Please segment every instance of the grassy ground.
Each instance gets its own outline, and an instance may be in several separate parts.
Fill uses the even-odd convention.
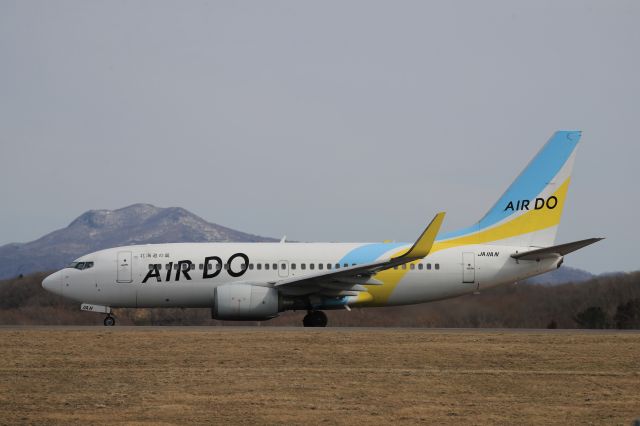
[[[0,328],[0,424],[27,423],[141,423],[168,424],[201,423],[313,423],[340,424],[405,422],[410,423],[588,423],[627,424],[640,416],[640,334],[585,332],[536,332],[356,329],[164,328]]]

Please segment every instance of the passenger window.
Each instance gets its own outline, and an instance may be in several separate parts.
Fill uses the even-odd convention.
[[[245,270],[247,269],[247,265],[244,263],[242,263],[241,266],[241,270]]]
[[[411,270],[415,270],[415,264],[410,264],[410,268]]]
[[[427,270],[431,270],[431,264],[429,263],[427,263]]]
[[[402,264],[402,269],[404,270],[408,269],[406,267],[406,264]]]
[[[311,263],[309,265],[309,269],[312,270],[314,270],[315,266],[315,264]]]
[[[275,263],[272,264],[273,270],[277,270],[277,264]]]
[[[191,271],[192,270],[195,270],[195,264],[192,263],[190,266]]]
[[[207,268],[209,269],[207,270],[212,270],[213,268],[213,264],[209,263]]]
[[[282,265],[281,263],[281,268],[282,270],[286,270],[286,265],[284,262]]]
[[[323,264],[321,263],[318,264],[318,269],[321,270],[323,269]]]
[[[269,270],[269,264],[267,263],[265,263],[264,268],[265,270]]]
[[[216,270],[220,271],[222,269],[222,265],[221,263],[217,263],[216,266]]]
[[[301,269],[304,270],[306,269],[306,264],[304,263],[301,264]]]
[[[327,265],[327,269],[330,270],[332,269],[332,264],[328,263]]]
[[[165,269],[168,270],[170,269],[170,264],[165,264]]]
[[[335,269],[339,269],[340,268],[340,264],[338,263],[335,264]]]
[[[296,264],[294,263],[292,263],[290,267],[293,271],[294,270],[296,269]]]
[[[438,270],[440,269],[440,267],[439,263],[436,263],[435,265],[435,269]]]
[[[203,264],[199,264],[198,266],[199,270],[203,270],[204,268]]]
[[[393,267],[393,269],[397,270],[398,268],[397,264],[396,266]]]
[[[257,270],[261,270],[262,268],[262,264],[260,263],[258,263],[256,264]]]
[[[153,264],[149,264],[148,267],[149,270],[152,270],[154,266]]]
[[[253,270],[254,269],[254,265],[253,263],[249,263],[249,270]]]
[[[348,263],[344,263],[343,266],[346,268],[349,266]]]
[[[178,270],[178,264],[174,264],[174,270]]]
[[[418,269],[421,270],[423,269],[423,264],[419,263],[421,264],[418,264]]]

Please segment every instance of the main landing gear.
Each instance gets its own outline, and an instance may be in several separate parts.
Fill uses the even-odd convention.
[[[103,322],[105,326],[114,326],[116,321],[115,322],[115,318],[110,315],[107,315],[104,320]]]
[[[328,322],[327,317],[325,313],[321,311],[310,310],[307,314],[303,319],[303,327],[326,327]]]

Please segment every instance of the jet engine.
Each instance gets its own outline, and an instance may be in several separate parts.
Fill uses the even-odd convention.
[[[214,302],[212,310],[212,318],[222,320],[266,320],[277,316],[280,311],[281,299],[278,292],[275,288],[246,284],[226,284],[216,288],[214,295]]]

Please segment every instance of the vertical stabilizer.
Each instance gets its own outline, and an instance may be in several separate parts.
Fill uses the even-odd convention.
[[[480,221],[470,227],[441,235],[437,242],[447,245],[480,244],[491,243],[522,246],[545,247],[553,245],[562,213],[567,194],[576,153],[576,149],[581,136],[581,131],[557,131]]]

